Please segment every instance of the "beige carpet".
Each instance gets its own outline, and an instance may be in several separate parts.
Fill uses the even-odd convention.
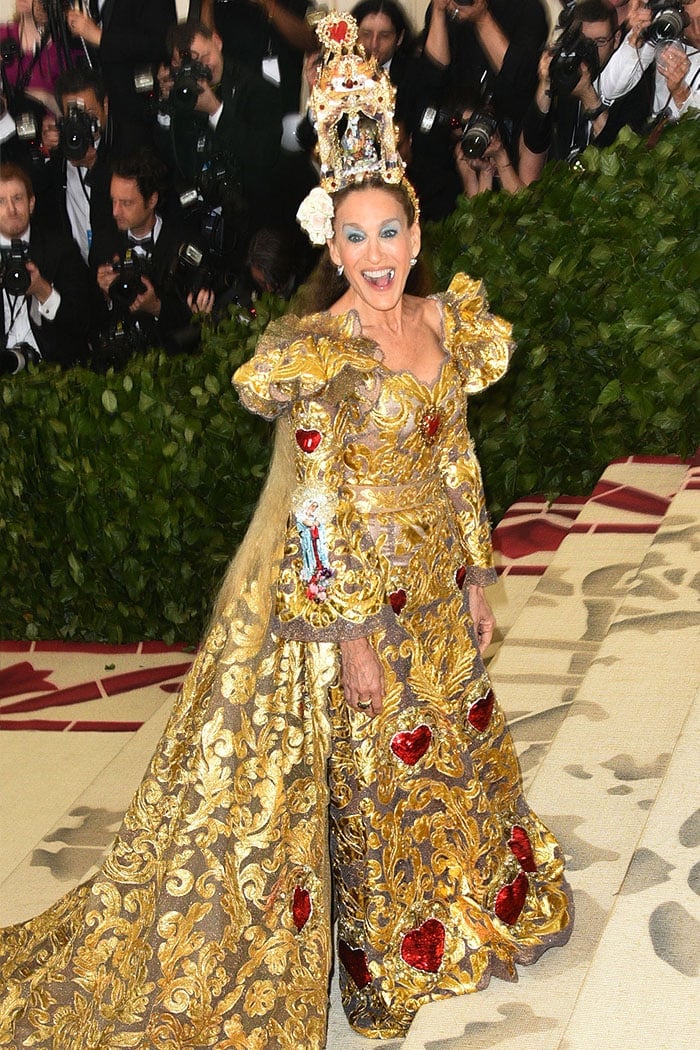
[[[501,574],[491,596],[500,627],[489,657],[495,687],[510,717],[532,803],[558,834],[566,851],[577,904],[577,926],[568,947],[548,953],[513,986],[496,980],[481,994],[430,1005],[419,1013],[407,1038],[380,1045],[405,1050],[478,1050],[483,1047],[594,1050],[643,1046],[681,1050],[699,1045],[700,905],[700,816],[696,750],[700,738],[698,624],[700,470],[676,461],[633,459],[610,465],[589,500],[521,501],[504,518],[494,537]],[[14,922],[45,907],[88,873],[108,846],[166,720],[179,681],[192,656],[164,646],[106,647],[0,643],[0,924]],[[334,981],[328,1050],[368,1050],[374,1044],[351,1033],[340,1010]]]

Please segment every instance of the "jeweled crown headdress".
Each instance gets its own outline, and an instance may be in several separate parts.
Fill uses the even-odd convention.
[[[358,41],[358,27],[352,15],[333,11],[316,24],[316,32],[323,49],[321,68],[310,97],[309,110],[316,127],[320,165],[320,188],[313,189],[301,205],[296,217],[314,244],[323,244],[332,234],[333,205],[329,194],[371,178],[378,178],[390,184],[405,184],[418,217],[418,205],[413,188],[404,176],[405,165],[398,151],[397,130],[394,124],[395,89],[386,72],[373,57],[367,57],[363,47]]]

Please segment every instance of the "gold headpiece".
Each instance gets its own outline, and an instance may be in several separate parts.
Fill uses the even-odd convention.
[[[402,184],[406,187],[418,218],[418,203],[413,188],[404,176],[405,165],[398,151],[397,132],[393,118],[396,91],[385,70],[379,67],[375,58],[366,56],[363,46],[359,44],[357,23],[350,14],[332,12],[316,25],[316,33],[323,47],[323,56],[320,72],[311,94],[309,109],[317,131],[320,163],[320,187],[313,190],[300,206],[296,217],[314,244],[323,244],[332,234],[333,205],[329,194],[371,178],[378,178],[390,184]]]

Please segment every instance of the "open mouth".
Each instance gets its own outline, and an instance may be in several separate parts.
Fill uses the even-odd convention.
[[[379,290],[384,290],[390,287],[393,281],[395,274],[395,269],[390,268],[373,271],[363,271],[362,275],[365,280],[375,288]]]

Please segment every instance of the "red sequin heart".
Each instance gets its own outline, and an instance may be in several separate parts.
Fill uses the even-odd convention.
[[[432,733],[430,727],[425,724],[420,724],[414,730],[398,732],[392,737],[390,744],[391,749],[396,756],[407,765],[413,765],[425,754],[429,747],[432,739]]]
[[[372,976],[368,968],[366,952],[359,948],[353,948],[341,939],[338,945],[338,953],[341,961],[346,970],[358,988],[363,988],[372,981]]]
[[[402,588],[392,592],[389,596],[389,600],[394,612],[398,615],[403,609],[406,603],[407,599],[406,591]]]
[[[313,453],[321,442],[322,436],[318,430],[312,429],[313,430],[297,429],[295,433],[296,441],[301,450],[306,453]]]
[[[345,39],[348,29],[348,25],[346,21],[339,21],[330,29],[330,37],[338,43],[342,43]]]
[[[522,911],[526,898],[529,886],[528,879],[524,872],[520,872],[512,882],[504,886],[499,890],[495,900],[494,911],[498,918],[509,925],[514,925]]]
[[[495,700],[495,695],[490,688],[486,695],[479,698],[470,705],[467,717],[470,724],[479,732],[483,732],[489,724],[493,711]]]
[[[531,843],[526,831],[522,826],[514,825],[511,832],[511,836],[508,841],[508,845],[514,855],[519,862],[522,869],[526,872],[535,872],[537,867],[535,862]]]
[[[406,933],[402,940],[400,953],[403,960],[412,967],[425,972],[434,973],[438,971],[443,958],[445,941],[445,928],[439,920],[433,918],[425,921],[421,926]]]
[[[467,571],[465,566],[461,566],[456,570],[455,577],[455,581],[459,589],[461,590],[466,579]]]
[[[293,922],[299,932],[306,924],[312,912],[312,904],[309,892],[304,887],[296,886],[293,893],[292,910]]]

